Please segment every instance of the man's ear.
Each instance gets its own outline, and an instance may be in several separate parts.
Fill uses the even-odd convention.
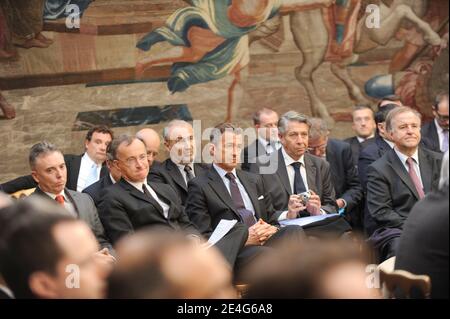
[[[215,156],[216,148],[214,144],[213,143],[209,143],[209,150],[210,156],[214,157]]]
[[[164,146],[166,151],[170,154],[170,143],[166,140],[164,140]]]
[[[47,299],[55,299],[59,297],[57,291],[57,284],[55,280],[51,276],[46,273],[41,271],[42,272],[36,272],[32,274],[29,278],[29,285],[30,289],[34,295],[40,298]]]
[[[86,151],[88,144],[91,142],[89,140],[85,139],[85,149]]]
[[[34,170],[32,170],[31,174],[36,183],[39,184],[39,178],[37,172]]]

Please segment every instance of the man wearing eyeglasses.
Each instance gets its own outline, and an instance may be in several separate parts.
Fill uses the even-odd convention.
[[[360,184],[357,169],[353,164],[352,159],[352,153],[351,146],[347,143],[337,140],[329,138],[329,130],[325,121],[319,118],[310,118],[311,126],[309,137],[308,153],[324,159],[330,164],[331,181],[336,192],[336,202],[340,210],[345,213],[346,218],[351,224],[353,228],[362,228],[361,205],[363,198],[363,190]]]
[[[447,152],[449,148],[449,97],[448,92],[436,95],[435,102],[432,108],[433,112],[434,120],[429,123],[425,124],[422,128],[422,145],[429,149],[436,152],[443,153]]]
[[[114,244],[123,236],[132,233],[141,228],[153,226],[164,226],[174,230],[181,230],[189,234],[189,238],[201,243],[202,239],[199,232],[183,209],[180,198],[172,188],[168,185],[147,180],[149,169],[149,165],[146,146],[139,138],[123,135],[113,141],[110,146],[109,151],[114,165],[120,172],[122,177],[119,182],[104,190],[101,196],[102,200],[99,206],[99,215],[107,233]],[[246,243],[248,231],[244,226],[237,225],[214,245],[224,256],[233,268],[240,248]]]

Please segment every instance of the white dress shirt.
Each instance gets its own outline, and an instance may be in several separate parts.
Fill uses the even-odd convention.
[[[277,151],[281,148],[281,144],[280,141],[270,141],[270,142],[263,138],[259,136],[258,135],[258,140],[260,144],[264,146],[264,150],[267,155],[269,155],[276,151]],[[261,154],[261,151],[259,151],[259,154]]]
[[[374,138],[374,135],[371,136],[367,138],[363,138],[358,136],[356,136],[359,143],[361,144],[366,141],[372,138]]]
[[[85,153],[82,157],[81,161],[79,174],[77,184],[77,190],[78,192],[82,192],[85,188],[91,185],[87,185],[88,180],[92,171],[95,166],[96,170],[96,174],[97,174],[95,182],[99,180],[102,166],[101,164],[97,164],[91,159],[87,153]]]
[[[12,299],[14,299],[14,296],[12,292],[8,287],[1,285],[0,286],[0,291],[2,291],[8,296]]]
[[[307,180],[307,174],[304,160],[304,156],[303,156],[297,161],[293,159],[287,153],[283,147],[282,152],[289,179],[289,181],[292,193],[294,192],[295,170],[292,164],[297,162],[301,163],[300,172],[307,192],[309,188]]]
[[[59,194],[54,194],[46,192],[44,193],[46,194],[51,198],[56,201],[57,200],[55,200],[56,196],[61,195],[64,197],[64,206],[73,216],[78,217],[78,214],[76,210],[74,205],[72,203],[68,198],[64,190]]]
[[[251,200],[245,188],[240,181],[236,173],[236,172],[235,168],[231,173],[236,177],[236,182],[238,186],[240,192],[246,209],[250,211],[255,215],[255,210]],[[231,197],[230,182],[230,180],[225,176],[228,172],[224,170],[215,164],[213,164],[213,166],[222,179]]]
[[[437,129],[437,133],[439,141],[439,146],[441,151],[443,152],[444,142],[444,132],[443,128],[439,125],[438,121],[435,118],[435,125]]]
[[[416,151],[411,158],[413,158],[414,165],[413,165],[417,176],[418,176],[423,189],[423,183],[420,170],[420,166],[418,154],[418,150],[416,150]],[[398,157],[402,163],[408,173],[409,173],[409,165],[407,164],[408,156],[402,153],[395,147],[394,149]]]
[[[160,199],[159,198],[155,191],[151,188],[151,186],[146,183],[142,182],[136,183],[128,181],[127,182],[129,183],[142,193],[144,193],[143,189],[143,185],[144,185],[152,196],[157,202],[161,207],[163,210],[163,211],[164,216],[167,220],[170,207],[169,205],[168,205]]]

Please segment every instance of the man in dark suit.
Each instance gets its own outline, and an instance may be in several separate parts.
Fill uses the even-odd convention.
[[[99,208],[100,217],[109,236],[114,244],[122,237],[144,227],[153,226],[159,226],[168,227],[175,230],[182,230],[191,234],[190,238],[199,239],[200,234],[194,224],[190,221],[181,204],[180,198],[169,185],[150,182],[146,182],[149,170],[146,148],[143,142],[138,139],[124,135],[113,141],[110,151],[116,166],[121,172],[122,179],[117,183],[104,190]],[[246,230],[242,228],[236,228],[215,245],[233,265],[237,254],[237,249],[228,244],[228,240],[237,240],[241,245],[245,242],[247,234]]]
[[[350,147],[347,143],[337,140],[329,138],[329,132],[328,127],[325,121],[319,118],[310,118],[311,126],[309,137],[309,145],[308,149],[309,153],[318,157],[325,159],[330,165],[330,170],[333,184],[336,194],[336,203],[339,209],[345,212],[346,219],[349,221],[354,229],[361,229],[362,225],[361,216],[361,207],[363,196],[363,191],[359,181],[357,168],[352,163],[352,152]]]
[[[169,154],[169,158],[162,163],[151,168],[149,178],[151,182],[161,183],[169,185],[174,189],[180,198],[183,205],[185,204],[188,193],[188,182],[197,176],[203,175],[208,168],[206,164],[194,163],[196,147],[194,132],[191,124],[185,121],[175,120],[168,124],[163,133],[164,140],[164,144]]]
[[[430,276],[431,280],[431,298],[444,299],[449,299],[449,242],[448,238],[449,228],[449,189],[448,184],[443,189],[432,193],[414,206],[404,226],[403,232],[400,238],[396,260],[395,269],[405,270],[415,274],[426,275]]]
[[[372,109],[368,106],[364,105],[360,105],[355,107],[352,113],[352,120],[353,122],[352,127],[357,136],[346,139],[345,142],[349,143],[351,147],[353,161],[356,167],[358,165],[359,155],[362,149],[364,142],[371,140],[374,136],[376,128],[374,113]]]
[[[253,121],[256,132],[256,140],[248,146],[244,148],[242,157],[243,161],[241,165],[241,169],[246,171],[250,170],[251,163],[256,163],[256,159],[260,156],[265,155],[269,155],[280,149],[281,145],[278,136],[278,126],[279,116],[274,110],[267,108],[263,108],[255,113],[253,116]]]
[[[386,129],[396,146],[368,168],[367,201],[368,212],[376,223],[376,229],[369,240],[378,249],[382,261],[396,255],[399,236],[402,234],[403,225],[414,205],[428,193],[438,189],[439,178],[442,160],[442,155],[419,147],[421,137],[420,133],[421,121],[421,114],[407,107],[398,107],[389,113],[386,120]]]
[[[257,174],[261,174],[272,200],[275,211],[285,211],[277,216],[278,220],[291,219],[313,215],[320,215],[336,213],[338,208],[336,203],[335,192],[332,182],[329,164],[324,160],[307,153],[309,133],[311,124],[307,117],[296,112],[291,111],[282,116],[279,122],[279,132],[282,148],[276,153],[258,158],[258,163],[251,166],[251,171]],[[306,206],[302,207],[300,214],[287,214],[286,212],[293,195],[298,195],[307,191],[311,191],[312,195]],[[350,230],[350,226],[342,217],[335,221],[334,226],[327,225],[306,230],[307,234],[322,235],[332,228],[334,232],[340,233]]]
[[[387,105],[384,105],[381,110],[376,113],[375,118],[377,127],[377,131],[374,139],[364,142],[358,163],[358,170],[359,178],[364,194],[364,203],[362,220],[363,222],[365,234],[370,237],[370,236],[377,227],[375,222],[369,214],[367,204],[367,175],[368,167],[377,160],[381,158],[387,152],[393,149],[394,144],[386,130],[386,118],[390,111],[391,111],[399,106],[395,104],[391,104]]]
[[[65,187],[67,173],[63,155],[55,146],[47,142],[42,142],[33,146],[30,151],[30,165],[33,177],[37,183],[36,189],[32,196],[39,196],[61,205],[73,216],[84,221],[89,225],[96,237],[101,247],[112,251],[112,247],[108,239],[105,235],[104,229],[98,215],[97,210],[92,199],[87,195],[70,190]]]
[[[103,164],[106,159],[106,151],[107,147],[113,138],[113,132],[108,128],[104,126],[98,126],[89,130],[86,136],[85,143],[85,153],[81,155],[64,155],[67,172],[67,180],[66,187],[71,190],[81,192],[83,189],[99,180],[102,177],[108,174],[108,170]],[[11,194],[21,190],[34,188],[38,185],[30,174],[2,184],[5,193]]]
[[[186,204],[186,210],[191,220],[206,237],[210,236],[221,220],[236,220],[247,227],[249,235],[244,247],[240,251],[239,257],[242,262],[238,267],[248,263],[253,257],[261,252],[261,246],[272,246],[287,238],[294,240],[300,240],[304,237],[301,227],[295,226],[286,227],[280,229],[275,211],[272,205],[270,196],[266,191],[262,179],[257,175],[236,169],[240,162],[243,139],[242,130],[228,123],[217,126],[211,136],[211,153],[213,157],[213,164],[207,174],[196,178],[190,182],[188,198]],[[301,208],[299,204],[292,202],[289,206],[288,214],[297,214]]]
[[[422,128],[422,145],[432,151],[444,153],[448,151],[449,147],[449,97],[448,93],[443,93],[436,96],[435,102],[432,108],[433,112],[434,120],[426,124]]]

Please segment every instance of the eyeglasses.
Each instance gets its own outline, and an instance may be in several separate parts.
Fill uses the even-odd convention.
[[[436,111],[437,119],[440,121],[449,121],[449,115],[443,115]]]
[[[130,167],[137,164],[138,162],[141,163],[147,163],[148,161],[148,155],[146,154],[142,154],[137,157],[130,157],[125,160],[116,159],[119,161],[125,163],[126,166]]]

